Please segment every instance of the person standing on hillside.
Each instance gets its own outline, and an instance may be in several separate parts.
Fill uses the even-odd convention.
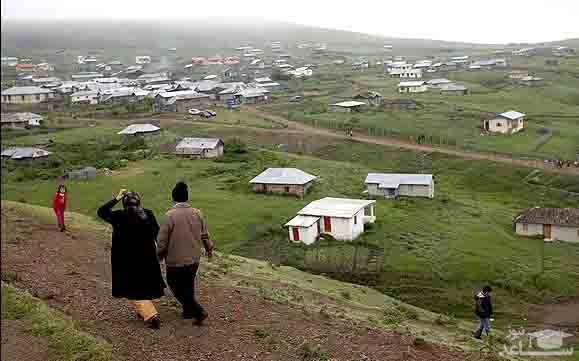
[[[144,321],[147,328],[160,329],[160,316],[151,300],[164,296],[165,283],[163,279],[157,254],[155,240],[159,230],[159,226],[152,211],[141,207],[141,197],[136,193],[122,189],[117,196],[100,207],[97,213],[100,218],[111,224],[113,228],[111,254],[112,296],[116,298],[124,298],[130,300],[139,315]],[[113,211],[113,208],[121,201],[124,209]]]
[[[489,336],[491,329],[490,322],[493,311],[491,299],[490,294],[492,292],[492,288],[486,284],[482,290],[474,296],[474,308],[475,314],[479,317],[480,321],[477,330],[473,332],[473,337],[480,339],[482,335],[483,331]]]
[[[52,207],[55,213],[57,220],[57,224],[60,232],[64,232],[66,230],[64,217],[64,213],[66,208],[67,198],[67,190],[64,184],[60,184],[57,189],[53,197],[52,202]]]
[[[195,299],[195,280],[199,265],[203,247],[207,256],[211,259],[213,250],[213,243],[210,241],[206,223],[200,211],[188,204],[188,187],[184,182],[178,182],[171,193],[175,204],[166,214],[165,220],[162,225],[157,239],[158,243],[157,249],[160,260],[165,258],[167,282],[176,299],[180,302],[183,308],[183,319],[195,319],[194,324],[200,326],[209,315]]]

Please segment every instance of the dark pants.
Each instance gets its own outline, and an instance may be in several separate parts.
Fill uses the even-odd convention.
[[[181,304],[183,308],[183,317],[187,319],[195,318],[199,318],[204,311],[201,305],[195,300],[195,279],[199,264],[197,263],[192,265],[176,267],[167,267],[167,282],[174,296]]]

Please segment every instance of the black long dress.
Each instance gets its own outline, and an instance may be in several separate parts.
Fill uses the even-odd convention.
[[[97,215],[113,227],[111,255],[112,287],[112,296],[118,298],[124,298],[132,300],[150,300],[162,297],[166,286],[162,276],[156,249],[156,237],[159,230],[159,226],[152,211],[145,209],[146,219],[142,219],[137,215],[124,210],[113,211],[114,206],[120,202],[114,199],[101,206],[98,210]]]

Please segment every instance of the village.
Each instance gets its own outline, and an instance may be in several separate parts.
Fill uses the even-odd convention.
[[[579,57],[576,48],[565,43],[513,44],[492,48],[410,49],[395,42],[375,44],[362,52],[345,50],[335,43],[271,39],[265,42],[249,41],[211,53],[178,47],[127,51],[120,56],[106,49],[43,56],[2,50],[2,201],[8,203],[45,208],[56,183],[69,187],[71,213],[94,218],[95,208],[116,188],[129,188],[142,194],[145,205],[160,217],[170,205],[167,193],[177,180],[189,183],[191,202],[205,213],[219,253],[263,261],[272,267],[293,267],[303,272],[366,287],[456,319],[467,318],[472,307],[469,297],[456,296],[490,280],[501,286],[502,326],[526,316],[528,307],[558,296],[576,297],[577,275],[573,261],[579,251],[579,114],[578,99]]]

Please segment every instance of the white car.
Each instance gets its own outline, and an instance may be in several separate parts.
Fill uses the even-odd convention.
[[[192,108],[193,109],[189,109],[188,113],[192,115],[199,115],[203,112],[202,111],[198,109]]]

